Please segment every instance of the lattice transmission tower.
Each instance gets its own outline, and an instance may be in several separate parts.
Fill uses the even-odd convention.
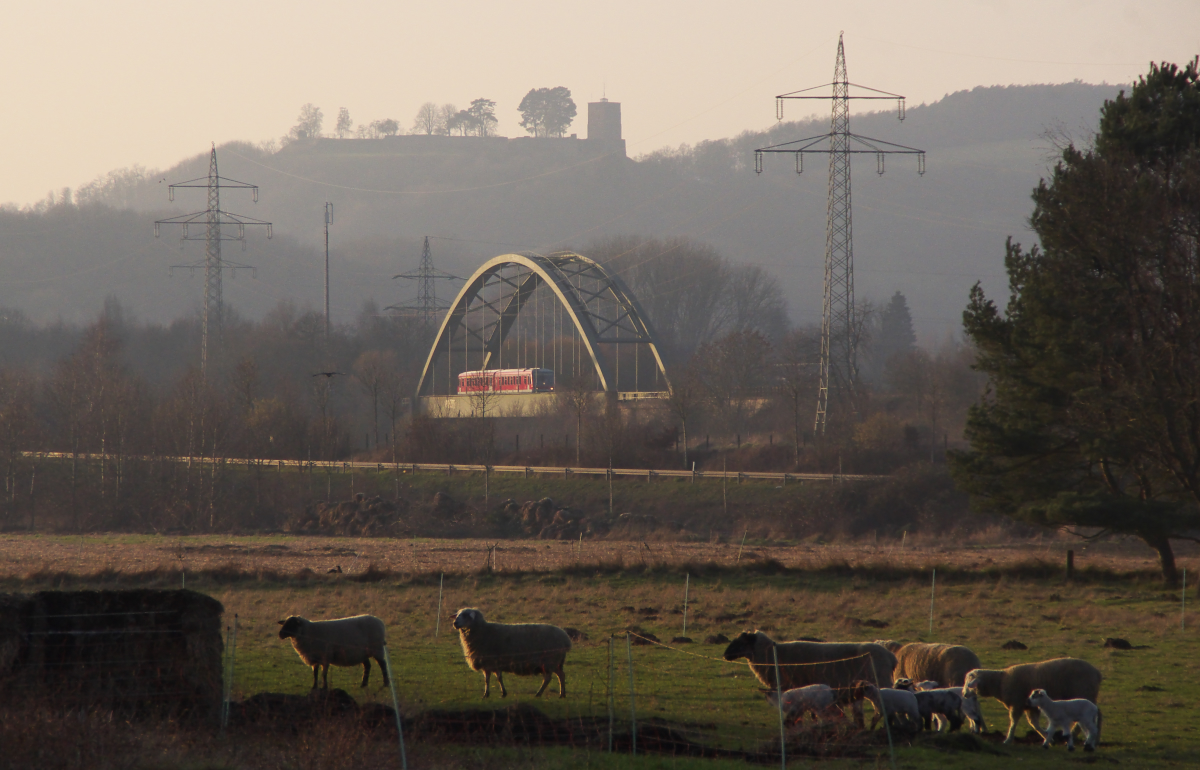
[[[418,297],[412,302],[390,306],[386,309],[397,310],[406,315],[415,315],[420,318],[427,330],[431,329],[450,306],[450,301],[438,299],[436,292],[436,280],[463,280],[462,278],[437,269],[433,265],[429,236],[425,236],[421,260],[417,270],[393,276],[393,279],[399,278],[418,281]]]
[[[223,317],[223,298],[222,275],[224,270],[253,269],[249,266],[222,259],[221,242],[233,240],[241,241],[245,249],[245,227],[250,226],[265,226],[268,238],[272,238],[272,223],[220,209],[220,189],[251,189],[253,202],[258,202],[258,186],[219,176],[215,143],[211,150],[208,176],[169,185],[169,200],[174,201],[174,193],[177,188],[207,188],[207,209],[154,222],[154,236],[159,237],[161,225],[181,225],[183,229],[182,241],[201,240],[205,241],[205,256],[201,262],[171,267],[193,270],[204,268],[205,280],[201,348],[201,375],[206,375],[210,346],[220,340]],[[189,225],[204,224],[204,236],[190,234]],[[236,226],[236,234],[228,234],[224,226]]]
[[[782,121],[784,101],[791,99],[829,99],[832,103],[831,127],[829,133],[762,148],[755,151],[756,172],[761,173],[764,153],[790,153],[795,155],[797,173],[802,173],[804,154],[827,154],[829,158],[823,304],[818,399],[814,428],[817,436],[825,433],[830,388],[838,393],[843,406],[854,410],[857,373],[857,342],[862,330],[855,316],[851,192],[851,154],[875,154],[877,174],[885,172],[885,156],[889,154],[912,154],[917,156],[919,175],[925,172],[925,151],[851,133],[849,127],[849,103],[850,99],[897,100],[899,121],[904,119],[904,96],[856,85],[848,81],[842,36],[839,35],[833,83],[776,96],[776,118]],[[832,87],[831,95],[816,95],[809,92]],[[851,94],[851,87],[870,93]]]

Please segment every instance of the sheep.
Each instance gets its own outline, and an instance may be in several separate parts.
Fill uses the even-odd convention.
[[[1074,751],[1073,729],[1077,724],[1082,730],[1085,737],[1084,751],[1089,752],[1094,751],[1099,741],[1102,715],[1098,707],[1091,701],[1086,699],[1052,700],[1044,689],[1036,689],[1030,695],[1028,703],[1042,712],[1048,721],[1048,726],[1045,733],[1038,732],[1044,737],[1043,747],[1048,748],[1053,744],[1054,734],[1060,730],[1067,735],[1068,751]]]
[[[327,691],[329,665],[347,667],[363,665],[362,688],[367,686],[371,668],[370,659],[374,658],[380,666],[384,685],[389,685],[389,673],[384,653],[386,642],[386,627],[379,618],[366,614],[345,618],[313,622],[298,616],[291,616],[278,622],[280,626],[279,639],[289,639],[300,658],[313,669],[313,689],[317,689],[318,671],[324,667],[324,687]]]
[[[771,688],[776,688],[775,661],[772,650],[777,651],[782,689],[788,690],[814,684],[828,684],[837,694],[836,703],[844,709],[849,706],[857,723],[862,724],[861,696],[853,696],[854,684],[859,680],[873,680],[878,675],[881,684],[892,685],[891,672],[895,665],[895,656],[876,643],[825,643],[796,641],[777,643],[766,634],[758,630],[742,633],[729,644],[723,656],[728,662],[746,657],[751,670],[761,683]]]
[[[803,721],[805,714],[810,712],[819,717],[824,712],[828,710],[836,701],[836,695],[832,688],[824,684],[814,684],[803,687],[790,689],[782,693],[783,710],[788,724],[794,724]],[[773,707],[779,708],[779,692],[772,690],[763,690],[764,695]]]
[[[904,690],[889,688],[877,688],[874,684],[864,681],[858,681],[853,689],[856,699],[868,699],[876,712],[870,727],[874,729],[886,712],[887,723],[891,729],[914,735],[922,730],[923,723],[918,702],[914,693]]]
[[[544,680],[534,696],[539,698],[546,689],[553,673],[559,680],[559,698],[566,698],[564,663],[566,655],[573,645],[564,629],[548,624],[508,624],[487,622],[480,610],[473,608],[459,609],[452,625],[459,631],[461,643],[466,661],[471,670],[482,672],[485,679],[484,698],[490,697],[490,676],[495,673],[503,698],[507,695],[501,673],[511,673],[519,676],[542,675]]]
[[[936,719],[938,732],[942,731],[947,721],[951,732],[957,731],[961,727],[964,720],[962,712],[962,692],[960,687],[923,690],[918,690],[913,693],[917,701],[924,728],[928,731],[932,729],[932,722]]]
[[[963,687],[964,697],[968,690],[974,690],[979,696],[996,698],[1008,708],[1010,721],[1005,743],[1011,742],[1018,721],[1023,713],[1031,726],[1037,730],[1033,714],[1035,710],[1029,706],[1028,694],[1036,689],[1044,689],[1050,697],[1060,700],[1081,698],[1097,702],[1102,675],[1098,669],[1084,660],[1073,658],[1060,658],[1041,662],[1015,665],[1002,670],[976,669],[967,674]],[[981,721],[979,729],[986,729]]]
[[[965,687],[962,691],[961,710],[963,715],[969,724],[973,733],[981,733],[985,731],[986,727],[982,715],[981,707],[978,698],[978,694],[973,690],[967,690]]]
[[[908,643],[894,650],[897,662],[893,676],[897,678],[909,678],[914,681],[925,680],[934,680],[944,687],[961,687],[968,671],[981,668],[980,658],[966,646],[929,643]]]

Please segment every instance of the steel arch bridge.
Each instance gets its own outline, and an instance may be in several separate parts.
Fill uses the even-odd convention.
[[[546,255],[527,253],[501,255],[484,262],[466,282],[445,315],[433,341],[415,393],[418,399],[456,394],[458,372],[506,368],[551,368],[558,378],[591,378],[588,389],[603,392],[620,400],[662,397],[670,387],[653,330],[638,302],[621,279],[596,262],[573,252],[559,252]],[[643,347],[647,352],[647,367],[641,362]]]

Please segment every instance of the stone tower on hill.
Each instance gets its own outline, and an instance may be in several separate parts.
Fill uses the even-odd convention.
[[[589,142],[602,143],[611,147],[612,151],[618,151],[621,157],[625,157],[625,142],[622,137],[621,120],[621,105],[617,102],[611,102],[604,97],[598,102],[588,102],[588,129],[587,138]]]

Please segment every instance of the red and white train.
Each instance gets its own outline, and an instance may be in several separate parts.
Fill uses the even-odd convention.
[[[459,374],[457,393],[464,394],[484,392],[507,393],[533,393],[554,391],[554,371],[549,369],[502,369],[498,370],[468,371]]]

